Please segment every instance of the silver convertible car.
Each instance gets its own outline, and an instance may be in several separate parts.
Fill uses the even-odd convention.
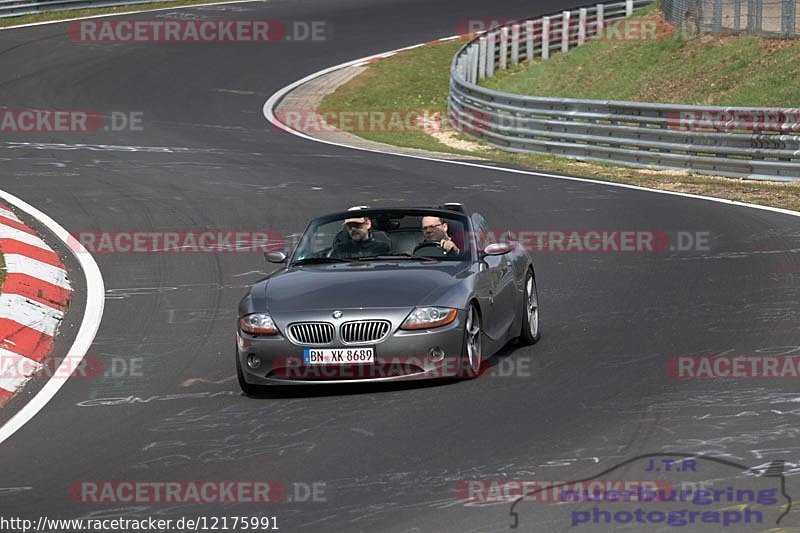
[[[468,215],[459,203],[433,208],[355,208],[313,219],[289,257],[282,252],[267,252],[267,260],[284,266],[252,287],[239,305],[235,364],[240,385],[246,394],[259,394],[269,384],[378,382],[417,379],[472,377],[479,375],[488,358],[513,339],[531,345],[539,339],[539,311],[535,272],[531,256],[516,242],[496,242],[481,214]]]

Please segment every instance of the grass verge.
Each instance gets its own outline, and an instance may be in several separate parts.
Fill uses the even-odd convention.
[[[575,175],[600,180],[710,196],[800,211],[800,183],[768,182],[732,179],[670,171],[642,170],[599,163],[587,163],[554,156],[507,153],[457,134],[444,125],[439,132],[422,129],[395,131],[381,130],[351,131],[363,138],[393,145],[483,158],[535,169]],[[425,111],[446,116],[450,60],[464,41],[457,40],[429,45],[400,53],[373,63],[363,72],[323,99],[318,112],[331,112],[333,116],[345,112]],[[749,105],[762,104],[782,93],[777,89],[760,100],[754,99]],[[584,51],[578,49],[561,58],[555,57],[549,61],[566,61],[572,54]],[[781,102],[800,102],[799,98]],[[800,89],[785,88],[790,92]],[[332,125],[338,125],[334,119]]]
[[[762,38],[754,36],[721,36],[707,35],[691,38],[664,21],[657,6],[653,4],[632,17],[610,27],[603,36],[565,54],[555,54],[549,60],[528,62],[498,73],[481,84],[492,89],[518,94],[589,99],[604,99],[701,105],[797,107],[800,103],[800,40]]]
[[[139,11],[147,11],[174,7],[212,3],[228,3],[236,0],[177,0],[165,2],[157,2],[110,7],[79,9],[33,14],[0,19],[0,28],[12,27],[25,24],[72,19],[107,14],[122,14]]]

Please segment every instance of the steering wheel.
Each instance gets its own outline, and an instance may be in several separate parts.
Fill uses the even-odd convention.
[[[424,241],[417,246],[414,251],[414,255],[418,255],[424,257],[444,257],[446,253],[439,245],[439,241]],[[428,253],[433,252],[435,253]]]

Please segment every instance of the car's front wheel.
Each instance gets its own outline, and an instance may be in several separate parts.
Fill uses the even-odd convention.
[[[483,361],[482,354],[482,336],[481,317],[476,304],[471,302],[468,309],[465,325],[464,353],[462,356],[462,377],[473,378],[479,375]]]
[[[538,293],[533,272],[529,270],[526,276],[525,285],[525,292],[523,296],[522,325],[519,339],[521,344],[526,345],[531,345],[538,341],[541,335],[540,331]]]

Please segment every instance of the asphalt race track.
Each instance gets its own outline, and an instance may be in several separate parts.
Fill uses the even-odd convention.
[[[70,231],[273,230],[286,235],[302,231],[310,217],[354,205],[425,204],[458,201],[484,213],[491,226],[521,230],[651,230],[708,234],[708,250],[597,253],[549,252],[535,255],[542,313],[543,340],[531,348],[506,347],[485,378],[448,384],[290,391],[263,398],[242,397],[233,373],[236,306],[249,285],[271,270],[259,253],[124,253],[95,255],[107,288],[103,321],[89,354],[105,360],[140,360],[141,372],[115,377],[70,379],[48,405],[1,447],[0,515],[30,518],[275,515],[281,531],[501,531],[509,528],[509,505],[464,505],[456,495],[458,482],[473,479],[579,479],[641,454],[661,452],[704,453],[752,466],[783,458],[789,493],[798,471],[798,386],[794,379],[674,380],[664,370],[669,358],[679,355],[742,354],[800,354],[800,218],[726,204],[636,190],[364,152],[304,140],[273,128],[261,113],[266,98],[287,84],[333,64],[457,33],[457,22],[467,17],[516,18],[560,10],[564,3],[390,0],[279,1],[165,11],[130,18],[197,17],[325,21],[335,30],[329,42],[269,44],[95,44],[71,42],[63,23],[0,32],[0,105],[11,108],[53,108],[143,112],[144,131],[99,132],[95,134],[3,133],[0,142],[0,187],[48,213]],[[70,486],[83,480],[256,480],[323,487],[324,497],[272,504],[85,504],[70,497]],[[569,515],[557,506],[521,505],[521,530],[570,530]],[[793,513],[781,525],[800,525]]]

